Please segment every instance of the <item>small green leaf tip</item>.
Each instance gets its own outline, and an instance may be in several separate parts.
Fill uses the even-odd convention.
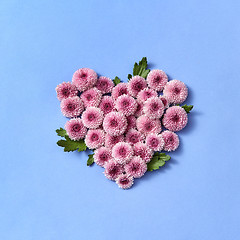
[[[136,62],[135,62],[133,70],[133,76],[136,76],[137,75],[142,77],[146,79],[147,76],[150,71],[150,69],[147,69],[147,58],[145,57],[143,57],[141,61],[140,60],[138,65]]]
[[[150,171],[156,170],[165,165],[166,161],[168,161],[172,158],[168,155],[167,155],[164,153],[155,152],[151,160],[147,165],[147,170]]]
[[[132,77],[132,75],[130,74],[128,74],[128,79],[129,81]]]
[[[120,83],[121,82],[120,78],[116,76],[113,80],[114,84],[116,85]]]
[[[87,162],[87,166],[91,166],[94,162],[94,160],[93,155],[95,154],[90,154],[88,155],[89,157]]]
[[[188,113],[191,113],[189,112],[193,109],[193,105],[186,105],[186,104],[181,107]]]
[[[58,136],[65,137],[63,136],[67,135],[66,130],[62,128],[56,130]]]
[[[85,140],[74,141],[70,139],[68,135],[65,135],[65,140],[59,140],[57,143],[58,146],[64,147],[64,152],[68,152],[78,150],[78,152],[85,151],[86,151],[87,147],[84,141]]]

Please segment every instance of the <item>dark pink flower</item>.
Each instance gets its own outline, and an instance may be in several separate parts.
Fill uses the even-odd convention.
[[[136,127],[136,117],[133,116],[135,115],[130,115],[132,116],[129,116],[125,119],[127,119],[127,125],[128,123],[126,131],[127,132],[131,129],[135,129]]]
[[[146,100],[152,97],[157,97],[158,95],[158,94],[155,90],[148,88],[146,88],[142,90],[138,93],[137,98],[138,101],[145,103]]]
[[[105,146],[109,148],[111,148],[115,146],[118,142],[123,142],[124,140],[124,135],[115,136],[109,135],[111,134],[106,134],[105,141]]]
[[[169,107],[169,104],[167,98],[164,96],[159,96],[160,100],[161,99],[165,109]]]
[[[112,96],[115,101],[119,96],[126,94],[128,94],[128,84],[126,83],[121,83],[117,84],[113,89],[112,92]]]
[[[89,107],[83,112],[82,117],[82,119],[84,126],[91,129],[95,129],[99,127],[102,124],[103,120],[103,113],[99,108],[93,107]]]
[[[105,169],[104,173],[107,178],[111,180],[115,180],[121,173],[122,175],[123,169],[123,167],[118,163],[114,160],[110,160],[104,165]]]
[[[82,100],[77,96],[73,96],[75,97],[70,97],[62,100],[61,103],[61,110],[64,116],[69,117],[76,117],[80,115],[84,109],[84,106]]]
[[[96,87],[96,88],[102,92],[102,94],[109,93],[111,92],[114,86],[114,85],[113,81],[109,78],[102,76],[97,80]]]
[[[112,160],[112,153],[111,149],[110,149],[106,147],[101,147],[99,148],[94,151],[94,156],[93,154],[94,160],[94,162],[98,165],[102,167],[104,167],[105,164],[111,160]]]
[[[163,132],[161,133],[163,134],[161,134],[163,138],[165,143],[164,146],[164,151],[174,151],[178,148],[179,144],[179,138],[177,134],[173,132],[167,130]]]
[[[88,130],[85,140],[85,142],[88,148],[91,149],[96,149],[104,145],[105,138],[105,134],[103,130],[99,129],[90,129],[92,130]]]
[[[187,125],[188,119],[186,111],[181,107],[179,106],[171,106],[173,107],[168,108],[165,113],[162,120],[164,127],[171,131],[179,131],[181,130]]]
[[[87,128],[83,125],[82,120],[79,118],[74,118],[70,120],[65,124],[65,128],[68,135],[70,139],[75,140],[79,140],[84,138],[87,132]]]
[[[146,135],[150,133],[160,133],[161,131],[161,124],[159,119],[151,119],[148,117],[144,115],[143,115],[138,118],[136,123],[138,131],[139,131],[143,134]]]
[[[133,177],[126,174],[122,174],[118,176],[116,180],[117,185],[118,183],[119,188],[125,189],[129,189],[133,184],[134,180]]]
[[[167,83],[168,79],[168,78],[164,71],[156,69],[156,70],[151,70],[147,77],[147,82],[149,87],[157,91],[162,91]]]
[[[135,76],[129,80],[128,85],[128,90],[131,96],[136,97],[137,97],[138,93],[142,90],[147,87],[147,83],[145,79],[143,77],[139,76]]]
[[[101,100],[102,96],[101,92],[96,88],[94,88],[96,87],[92,88],[82,93],[81,96],[80,96],[86,108],[87,107],[98,107],[99,104]]]
[[[125,164],[130,161],[133,155],[133,150],[131,145],[127,143],[123,142],[119,142],[113,147],[112,152],[112,156],[117,162],[121,164]]]
[[[121,96],[116,100],[115,104],[117,111],[122,113],[126,116],[129,116],[134,114],[137,108],[137,104],[134,98],[128,95],[125,94]]]
[[[75,85],[74,85],[69,82],[63,82],[63,83],[58,85],[56,88],[57,97],[60,101],[69,97],[72,97],[77,96],[78,92],[78,91]]]
[[[143,135],[138,131],[135,129],[130,129],[126,134],[125,141],[130,144],[133,145],[137,143],[138,142],[143,142],[145,139]]]
[[[133,146],[134,154],[137,156],[141,157],[145,163],[147,163],[151,161],[153,154],[154,153],[152,149],[151,149],[145,144],[140,142],[138,143],[137,143]]]
[[[104,96],[101,101],[99,107],[102,110],[105,115],[113,111],[115,107],[115,104],[113,98],[110,96]]]
[[[143,115],[144,114],[143,111],[143,105],[144,107],[143,103],[137,100],[136,103],[137,101],[137,108],[134,115],[137,117],[139,117]]]
[[[150,148],[155,151],[162,151],[164,146],[164,140],[162,136],[157,134],[148,134],[146,138],[146,145]]]
[[[154,119],[159,118],[163,115],[164,110],[164,106],[161,99],[157,97],[151,97],[145,102],[143,107],[143,111],[147,117]]]
[[[130,162],[125,165],[125,170],[126,174],[127,174],[135,178],[139,178],[143,176],[147,170],[147,164],[138,156],[134,156],[131,160]]]

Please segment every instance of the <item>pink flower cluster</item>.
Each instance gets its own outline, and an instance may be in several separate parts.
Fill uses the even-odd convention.
[[[177,106],[186,100],[188,94],[188,90],[184,83],[178,80],[174,80],[168,81],[167,75],[161,70],[151,70],[146,79],[140,76],[135,76],[130,79],[128,83],[119,83],[116,87],[111,79],[103,76],[99,77],[93,69],[83,68],[75,72],[72,79],[72,83],[68,82],[64,82],[56,87],[57,96],[61,103],[61,110],[64,116],[71,118],[65,125],[65,129],[70,139],[76,141],[83,139],[89,149],[94,151],[94,160],[96,164],[104,168],[104,173],[107,178],[116,182],[120,188],[127,189],[132,186],[135,178],[139,178],[143,176],[147,170],[147,163],[150,162],[155,151],[173,151],[177,149],[179,145],[179,137],[175,132],[179,131],[185,127],[188,121],[187,113],[182,107]]]

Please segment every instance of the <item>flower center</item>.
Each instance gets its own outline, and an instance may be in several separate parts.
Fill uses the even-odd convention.
[[[72,127],[73,131],[78,132],[79,132],[81,128],[79,124],[76,124]]]
[[[158,140],[156,139],[152,139],[151,143],[152,147],[157,147],[158,145]]]
[[[95,120],[95,115],[93,114],[89,114],[88,116],[88,120],[91,121]]]
[[[132,143],[136,143],[137,141],[137,136],[136,135],[132,135],[130,139],[130,140]]]
[[[92,134],[91,139],[93,141],[97,141],[99,138],[97,134]]]
[[[120,180],[120,183],[124,185],[128,184],[128,179],[126,178],[124,178]]]
[[[117,121],[114,119],[112,119],[110,123],[111,127],[117,127],[118,125]]]
[[[123,88],[124,89],[122,89],[119,91],[120,95],[127,94],[127,90]]]
[[[68,89],[63,89],[62,94],[67,97],[70,95],[70,90]]]
[[[134,89],[138,91],[142,90],[143,87],[142,83],[138,82],[140,83],[136,83],[134,87]]]
[[[153,127],[151,123],[149,122],[145,124],[145,129],[148,131],[152,130],[152,126]]]
[[[159,83],[161,80],[161,78],[162,77],[158,76],[154,78],[154,82],[156,83]]]
[[[106,161],[107,159],[107,155],[104,153],[103,152],[100,156],[101,160]]]
[[[179,117],[176,113],[172,118],[173,123],[174,122],[178,122],[179,121]]]
[[[175,94],[179,94],[180,90],[179,88],[175,87],[173,90],[173,91]]]
[[[81,76],[81,78],[85,79],[87,76],[87,74],[86,73],[82,73]]]
[[[121,154],[123,156],[127,155],[126,154],[126,149],[124,148],[120,148],[119,150],[119,154]]]
[[[89,102],[92,98],[93,98],[91,94],[88,94],[86,97]]]
[[[158,104],[157,103],[153,103],[151,106],[151,108],[153,111],[157,111],[158,109]]]
[[[122,102],[123,107],[124,106],[125,107],[129,106],[129,101],[125,100]]]
[[[71,103],[70,102],[67,106],[67,108],[70,112],[71,111],[75,110],[75,105]]]

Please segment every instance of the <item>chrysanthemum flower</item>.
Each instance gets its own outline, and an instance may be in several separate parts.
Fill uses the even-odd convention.
[[[118,142],[123,142],[124,140],[124,135],[115,136],[109,135],[111,134],[106,134],[105,139],[105,146],[109,148],[111,148],[115,146]]]
[[[126,132],[127,132],[131,129],[135,129],[136,127],[136,117],[134,115],[130,115],[132,116],[129,116],[125,119],[127,119],[127,127]]]
[[[181,107],[179,106],[171,106],[173,107],[168,108],[165,113],[162,120],[164,127],[171,131],[179,131],[181,130],[187,125],[188,119],[186,111]]]
[[[165,109],[169,107],[169,104],[167,98],[164,96],[159,96],[160,100],[161,99]]]
[[[137,104],[137,108],[134,115],[137,117],[139,117],[143,115],[144,114],[143,111],[143,105],[144,107],[143,103],[137,100],[136,102]]]
[[[110,149],[106,147],[102,147],[98,148],[98,149],[94,151],[94,153],[93,158],[94,156],[94,162],[98,165],[102,167],[104,167],[105,164],[112,159],[112,153],[111,149]]]
[[[147,83],[145,79],[143,77],[139,76],[135,76],[129,80],[128,85],[128,90],[131,96],[136,97],[137,97],[138,93],[142,90],[147,87]]]
[[[85,140],[86,146],[90,149],[96,149],[102,146],[103,145],[104,145],[105,138],[105,134],[103,130],[99,129],[90,129],[92,130],[88,130]]]
[[[166,85],[163,91],[163,93],[167,98],[169,102],[170,103],[179,104],[183,103],[186,99],[188,95],[188,90],[185,84],[182,82],[178,80],[170,80]]]
[[[97,88],[93,87],[95,88],[92,88],[82,93],[81,96],[80,96],[86,108],[87,107],[98,107],[99,104],[101,100],[102,96],[101,91],[100,92]]]
[[[162,150],[164,146],[164,140],[162,136],[157,134],[148,134],[146,138],[146,145],[150,148],[155,151],[162,151]]]
[[[167,83],[168,79],[168,78],[164,71],[156,69],[157,70],[154,70],[150,71],[147,77],[147,82],[149,87],[157,91],[162,91]]]
[[[72,97],[77,96],[78,92],[78,91],[75,85],[74,85],[69,82],[63,82],[63,83],[58,85],[56,88],[57,97],[60,101],[69,97]]]
[[[134,155],[141,157],[145,163],[147,163],[151,161],[153,154],[154,153],[152,149],[149,148],[146,144],[142,143],[138,142],[140,143],[136,143],[133,147],[134,153]]]
[[[137,108],[137,104],[134,98],[128,95],[125,94],[119,97],[118,98],[115,103],[116,109],[119,110],[117,111],[122,113],[126,116],[129,116],[134,114]]]
[[[178,148],[179,144],[179,138],[177,134],[173,132],[167,130],[163,132],[161,133],[163,134],[161,134],[164,140],[164,151],[174,151]]]
[[[82,119],[84,126],[91,129],[95,129],[99,127],[102,124],[103,120],[103,113],[100,109],[100,108],[93,107],[89,107],[83,112],[82,117]]]
[[[84,138],[87,132],[87,128],[83,125],[82,120],[79,118],[74,118],[66,122],[65,127],[67,133],[70,139],[74,140],[76,141]]]
[[[134,180],[132,176],[126,174],[122,174],[118,176],[116,180],[117,185],[118,183],[119,188],[125,189],[129,189],[133,184]]]
[[[121,164],[125,164],[130,161],[133,155],[133,150],[131,145],[127,143],[123,142],[119,142],[113,147],[112,152],[112,156],[117,162]]]
[[[145,103],[146,100],[152,97],[157,97],[158,95],[158,94],[155,90],[148,88],[146,88],[142,90],[138,93],[137,98],[138,101]]]
[[[75,97],[70,97],[62,100],[61,103],[61,110],[64,116],[69,117],[76,117],[80,115],[83,111],[84,109],[84,105],[82,101],[78,96],[73,96]]]
[[[142,142],[146,139],[145,138],[140,132],[135,129],[130,129],[126,134],[125,141],[130,144],[133,145],[137,143],[138,142]]]
[[[113,89],[112,92],[112,96],[115,101],[119,96],[126,94],[128,94],[128,84],[126,83],[121,83],[117,84]]]
[[[114,86],[114,85],[113,81],[109,78],[102,76],[100,77],[99,77],[96,84],[96,88],[102,92],[102,94],[109,93],[111,92]]]
[[[149,134],[150,133],[160,133],[161,131],[161,124],[159,119],[151,119],[148,117],[144,115],[143,115],[138,118],[136,123],[138,131],[139,131],[145,135]]]
[[[97,80],[97,75],[95,71],[91,69],[87,68],[83,68],[79,69],[73,74],[72,83],[77,87],[80,92],[84,91],[92,87],[96,84]]]
[[[147,164],[138,156],[134,156],[130,162],[126,164],[124,169],[125,169],[126,174],[127,174],[135,178],[139,178],[143,176],[147,170]]]
[[[115,107],[115,104],[113,98],[110,96],[104,96],[101,101],[99,105],[99,107],[103,112],[105,115],[113,111]]]
[[[114,160],[110,160],[104,165],[105,169],[104,173],[107,178],[111,180],[115,180],[121,173],[122,175],[123,169],[123,167],[118,163]]]
[[[147,117],[154,119],[159,118],[163,115],[164,110],[164,106],[161,99],[157,97],[151,97],[145,102],[143,107],[143,111]]]
[[[103,121],[103,127],[106,133],[110,134],[111,135],[116,136],[120,135],[124,133],[127,127],[127,120],[125,116],[121,113],[117,112],[109,112],[105,117]]]

